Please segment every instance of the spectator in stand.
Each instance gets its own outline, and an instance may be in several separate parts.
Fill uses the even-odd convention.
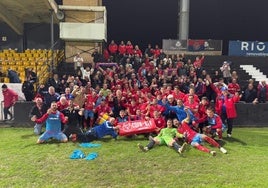
[[[86,67],[85,69],[82,65],[80,68],[82,74],[82,78],[84,81],[86,83],[90,81],[91,81],[91,75],[93,74],[94,70],[95,69],[88,67],[90,66],[86,66]]]
[[[201,57],[197,56],[193,64],[194,68],[199,68],[203,65],[205,57],[203,52]]]
[[[181,92],[179,86],[174,86],[174,91],[173,89],[172,95],[173,95],[175,100],[181,99],[182,101],[184,99],[185,95],[185,93]]]
[[[92,65],[93,67],[97,64],[95,63],[102,62],[103,61],[103,57],[101,53],[100,54],[98,48],[95,48],[93,54],[92,52],[91,57],[93,57],[93,58],[94,65]]]
[[[73,103],[73,99],[71,99],[67,108],[66,108],[61,111],[64,115],[64,116],[68,118],[68,121],[64,127],[63,132],[67,137],[68,139],[71,134],[78,134],[82,133],[82,132],[79,126],[79,119],[83,114],[83,108],[79,109],[79,107]]]
[[[53,86],[56,93],[61,93],[61,86],[60,88],[61,83],[59,77],[60,76],[56,73],[54,73],[52,77],[53,78],[49,78],[47,84],[46,83],[46,88],[51,87],[49,86]],[[51,104],[47,105],[50,106],[50,105]]]
[[[34,90],[34,86],[32,82],[31,83],[30,78],[25,78],[29,80],[25,80],[22,85],[22,91],[25,97],[26,101],[32,101],[34,98],[34,92],[35,94]]]
[[[70,87],[66,87],[65,89],[65,93],[60,96],[64,96],[67,100],[70,100],[74,98],[74,97],[71,93],[71,91]]]
[[[131,120],[134,119],[134,118],[136,114],[136,110],[138,109],[138,105],[135,99],[136,98],[132,98],[130,104],[129,104],[124,105],[127,107],[127,111],[126,109],[128,115]]]
[[[152,58],[153,54],[153,50],[151,44],[148,44],[147,48],[145,49],[144,54],[145,56],[147,54],[149,58]]]
[[[110,55],[111,57],[112,55],[113,60],[112,58],[112,62],[117,62],[117,57],[118,45],[114,42],[116,41],[112,40],[111,41],[108,47],[108,48]]]
[[[261,103],[266,103],[266,101],[268,97],[268,83],[267,85],[265,80],[264,80],[260,82],[259,81],[258,88],[258,102]]]
[[[200,101],[199,97],[197,97],[199,96],[195,94],[195,88],[194,87],[190,87],[189,91],[190,92],[186,94],[183,100],[184,102],[188,101],[189,97],[189,95],[192,95],[194,99],[195,102],[199,103]]]
[[[165,118],[160,114],[162,113],[156,110],[153,112],[153,116],[152,118],[154,119],[156,126],[155,133],[158,134],[159,134],[162,129],[166,127],[166,122]]]
[[[127,115],[125,110],[120,110],[118,118],[117,116],[116,119],[117,123],[120,123],[129,121],[129,117]]]
[[[26,80],[27,80],[32,83],[36,83],[37,81],[37,75],[33,70],[33,68],[26,68],[25,71],[26,76]]]
[[[107,96],[111,94],[111,90],[109,89],[107,84],[105,84],[107,83],[103,84],[103,86],[99,92],[100,93],[102,93],[102,96],[106,98]]]
[[[138,45],[135,45],[133,52],[134,55],[139,55],[137,56],[141,58],[142,56],[142,51],[140,50]]]
[[[154,49],[152,50],[153,56],[153,58],[158,58],[158,57],[161,53],[159,46],[156,44]]]
[[[94,109],[94,113],[96,113],[97,118],[98,116],[97,125],[102,117],[103,116],[105,115],[112,116],[113,114],[112,110],[108,105],[105,99],[103,98],[100,103],[100,105],[99,105]]]
[[[7,76],[9,79],[9,83],[21,83],[21,81],[17,72],[13,70],[9,69],[8,68],[8,72]]]
[[[239,83],[239,79],[237,78],[239,78],[237,72],[236,71],[232,71],[231,77],[232,79],[236,79],[236,82]]]
[[[220,78],[222,78],[222,76],[218,70],[215,70],[214,74],[212,75],[212,79],[213,83],[215,83],[219,82]]]
[[[41,118],[47,111],[47,107],[43,102],[42,98],[41,97],[37,97],[36,99],[35,97],[35,101],[36,105],[32,107],[32,108],[29,115],[31,119],[34,116],[36,116],[37,119]],[[36,135],[40,135],[42,130],[42,124],[36,123],[34,127],[34,132]]]
[[[126,48],[126,55],[132,55],[133,53],[133,46],[131,42],[132,41],[127,41]]]
[[[48,89],[48,91],[43,90],[43,88],[46,86],[42,85],[41,85],[39,89],[39,92],[38,92],[44,99],[44,103],[48,106],[50,106],[52,102],[57,102],[59,100],[60,96],[59,94],[55,92],[55,88],[52,86],[51,85]]]
[[[177,128],[173,128],[172,119],[168,119],[166,125],[168,126],[165,128],[163,128],[157,136],[153,138],[154,137],[149,137],[149,143],[145,147],[140,144],[138,144],[139,149],[144,152],[146,152],[150,150],[156,145],[166,145],[175,149],[175,151],[181,154],[185,151],[186,147],[186,143],[181,146],[176,142],[174,138],[176,137],[178,138],[182,138],[183,136],[183,135],[178,133],[176,129]]]
[[[83,58],[82,58],[80,53],[78,52],[74,57],[73,62],[74,60],[74,69],[77,74],[78,69],[79,71],[82,66],[84,61]]]
[[[84,107],[85,105],[84,115],[86,123],[86,127],[83,128],[85,129],[92,128],[94,124],[94,110],[97,99],[97,94],[94,90],[92,93],[93,94],[88,94],[86,98],[85,104]]]
[[[195,84],[195,93],[199,98],[200,99],[205,95],[206,91],[206,87],[205,83],[202,78],[197,78],[197,82]]]
[[[216,113],[221,116],[222,121],[225,125],[226,123],[228,128],[227,131],[227,137],[231,137],[232,135],[233,121],[237,116],[235,105],[235,103],[239,101],[242,96],[243,95],[239,95],[239,93],[235,93],[235,95],[231,95],[226,87],[217,88],[214,84],[211,84],[212,89],[217,93],[217,96],[215,105]],[[219,134],[219,139],[223,139],[220,136]]]
[[[224,61],[222,66],[220,68],[221,72],[222,72],[225,84],[228,84],[230,80],[231,76],[231,70],[230,63],[226,61]]]
[[[207,108],[208,108],[210,104],[209,105],[209,101],[207,97],[202,97],[201,101],[199,105],[198,112],[198,122],[199,132],[202,133],[203,133],[203,129],[207,124]]]
[[[207,97],[208,101],[213,102],[214,102],[216,97],[215,94],[215,93],[210,86],[210,81],[208,80],[212,80],[209,74],[207,74],[205,80],[204,78],[206,88],[205,91],[206,89],[205,96]]]
[[[242,92],[242,100],[246,102],[246,103],[250,103],[257,104],[258,102],[258,98],[257,91],[254,87],[253,83],[249,83],[247,88],[243,91]]]
[[[86,98],[85,92],[85,88],[81,86],[82,87],[80,87],[76,85],[73,90],[72,93],[72,94],[74,97],[74,103],[78,105],[80,107],[78,108],[83,108],[84,106],[84,105]]]
[[[121,59],[125,56],[126,52],[126,46],[124,42],[125,41],[121,41],[118,48],[119,55],[119,59]]]
[[[240,93],[240,86],[237,82],[237,79],[236,78],[232,78],[232,82],[228,84],[228,92],[233,95],[237,92]]]
[[[175,106],[170,106],[170,104],[168,103],[165,104],[166,109],[169,111],[173,111],[176,115],[177,119],[181,122],[187,117],[187,115],[184,109],[184,105],[182,101],[183,100],[178,99],[177,101],[177,105]],[[191,122],[196,119],[193,115],[191,111],[188,108],[187,110],[191,116],[190,119],[191,121],[189,122],[193,123]],[[173,120],[175,118],[174,116]]]
[[[199,116],[198,113],[199,106],[199,102],[198,102],[194,100],[194,96],[192,95],[188,95],[188,100],[184,103],[184,107],[190,110],[194,116],[198,117]]]
[[[13,120],[13,115],[9,110],[11,107],[15,105],[15,104],[18,100],[18,94],[13,90],[9,88],[8,88],[6,84],[3,84],[2,86],[2,90],[4,105],[4,111],[3,109],[4,115],[4,121],[11,120]],[[8,120],[8,116],[10,117]]]
[[[36,123],[40,124],[46,121],[46,131],[41,135],[37,141],[38,145],[47,141],[51,138],[53,138],[62,142],[67,142],[68,140],[68,139],[65,134],[61,132],[61,123],[65,124],[68,120],[68,118],[63,116],[65,115],[64,114],[58,111],[56,102],[52,102],[50,108],[41,118],[38,118],[35,116],[32,117],[31,120]]]
[[[57,107],[59,111],[63,111],[62,110],[67,108],[69,105],[69,101],[65,98],[67,97],[61,96],[59,101],[57,103]]]

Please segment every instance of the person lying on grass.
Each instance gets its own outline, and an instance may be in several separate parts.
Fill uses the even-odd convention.
[[[48,109],[47,113],[45,113],[42,117],[37,119],[37,118],[35,115],[30,119],[34,122],[40,124],[46,121],[46,131],[41,135],[37,141],[38,144],[43,143],[51,138],[53,138],[62,142],[67,142],[68,140],[67,136],[63,133],[61,131],[61,121],[64,125],[68,120],[68,118],[66,117],[64,117],[63,113],[59,112],[57,109],[57,103],[52,101],[50,109]]]
[[[111,135],[114,139],[116,139],[118,135],[117,132],[119,129],[119,127],[114,126],[116,122],[115,118],[111,117],[109,117],[109,119],[101,124],[96,126],[84,133],[78,134],[74,134],[70,135],[70,139],[74,142],[76,141],[81,142],[91,142],[91,141],[99,139],[107,135]]]
[[[201,134],[196,132],[192,129],[191,129],[189,125],[190,117],[189,113],[187,109],[185,109],[186,114],[187,112],[187,117],[183,120],[178,128],[178,132],[184,135],[186,139],[187,143],[191,144],[193,147],[201,151],[209,153],[214,156],[216,155],[216,151],[211,150],[202,145],[201,143],[204,141],[208,142],[211,145],[217,148],[219,148],[222,153],[226,154],[227,152],[227,150],[222,147],[213,139],[204,134]]]
[[[184,152],[186,145],[186,143],[185,143],[181,146],[176,142],[174,138],[177,137],[183,138],[182,137],[184,136],[182,134],[178,133],[176,128],[173,128],[172,119],[168,119],[167,122],[167,127],[162,129],[161,130],[159,134],[155,137],[149,137],[149,143],[145,147],[140,144],[138,144],[138,148],[139,147],[141,151],[146,152],[151,149],[156,145],[166,145],[170,147],[173,147],[177,152],[181,154]]]

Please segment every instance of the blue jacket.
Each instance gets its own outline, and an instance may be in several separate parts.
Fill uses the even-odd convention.
[[[103,137],[107,135],[111,135],[114,139],[115,138],[118,136],[116,131],[115,131],[113,127],[109,121],[105,121],[105,122],[97,126],[92,128],[95,132],[98,139]]]

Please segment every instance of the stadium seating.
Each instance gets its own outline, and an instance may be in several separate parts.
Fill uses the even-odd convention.
[[[56,50],[52,53],[52,50],[42,49],[26,49],[24,52],[20,53],[16,52],[16,50],[10,49],[5,49],[0,53],[1,71],[2,73],[7,74],[8,69],[11,69],[17,72],[22,82],[25,80],[25,69],[28,68],[32,68],[34,72],[36,72],[40,82],[45,83],[48,77],[48,73],[50,69],[50,65],[53,58],[54,65],[57,66],[59,62],[61,62],[64,56],[64,52],[60,50]],[[1,80],[3,80],[6,84],[10,80],[6,77],[2,77]],[[52,56],[53,53],[53,57]]]

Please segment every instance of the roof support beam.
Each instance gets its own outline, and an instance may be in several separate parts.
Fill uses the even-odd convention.
[[[1,4],[0,5],[0,16],[4,22],[6,22],[17,34],[22,35],[23,35],[23,25],[22,21],[18,20],[17,17],[16,17]]]

